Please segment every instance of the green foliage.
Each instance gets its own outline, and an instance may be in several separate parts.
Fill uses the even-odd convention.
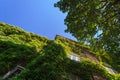
[[[32,33],[25,32],[24,30],[18,28],[4,23],[0,23],[0,69],[3,71],[0,71],[0,77],[2,74],[2,76],[17,65],[24,65],[24,66],[26,65],[39,55],[39,51],[41,51],[42,50],[44,46],[46,46],[49,41],[48,39],[34,34]]]
[[[76,42],[66,38],[60,36],[56,36],[56,40],[55,38],[56,43],[62,45],[67,53],[68,54],[72,52],[77,53],[75,54],[81,55],[81,53],[85,52],[89,53],[98,59],[102,65],[104,65],[108,67],[112,67],[118,71],[119,71],[120,68],[117,67],[117,68],[114,67],[118,65],[119,64],[114,64],[115,61],[119,61],[115,59],[111,59],[114,57],[112,56],[111,56],[107,53],[104,51],[102,51],[102,55],[100,52],[96,52],[96,53],[90,50],[91,49],[87,46],[82,45],[78,45],[80,44]],[[77,66],[79,64],[73,61],[72,63],[71,63],[70,62],[68,67],[67,68],[68,70],[69,73],[73,72],[73,74],[78,75],[78,73],[82,73],[82,74],[78,76],[84,76],[82,75],[86,76],[84,79],[84,77],[81,79],[85,80],[86,77],[86,80],[88,80],[88,78],[91,79],[92,72],[97,72],[103,75],[109,80],[117,80],[115,79],[114,79],[113,75],[109,74],[108,71],[107,71],[104,69],[103,69],[101,65],[96,64],[98,65],[94,64],[96,63],[90,63],[92,62],[87,60],[89,59],[84,59],[80,61],[83,61],[81,65],[79,65],[79,67],[74,68],[76,63]],[[69,66],[70,67],[71,64],[71,67],[72,68],[69,68],[68,68]],[[81,71],[78,70],[83,70],[83,72]],[[82,68],[80,67],[83,66]],[[87,68],[89,67],[90,69]],[[101,66],[100,68],[99,66],[100,66]],[[72,70],[74,71],[71,71]],[[76,71],[77,70],[79,71]]]
[[[18,79],[33,80],[33,79],[36,80],[66,80],[66,76],[65,78],[66,74],[65,70],[64,66],[65,68],[66,55],[63,48],[62,49],[61,45],[56,44],[53,42],[52,42],[47,46],[45,47],[44,51],[41,52],[41,55],[40,55],[34,60],[29,64],[28,65],[26,70],[22,72],[20,76],[18,76]]]
[[[2,75],[6,73],[11,69],[15,67],[13,66],[20,65],[26,65],[28,63],[38,55],[37,52],[35,52],[34,48],[26,46],[27,45],[21,44],[16,44],[12,42],[8,41],[0,41],[0,69],[3,71],[0,71],[0,75]]]
[[[85,60],[79,63],[80,62],[72,61],[72,60],[68,63],[67,67],[67,71],[72,74],[79,76],[80,76],[80,80],[93,80],[92,75],[93,77],[93,73],[98,73],[102,76],[103,76],[108,80],[112,80],[114,78],[113,75],[109,74],[104,68],[101,68],[103,67],[99,65],[94,63],[89,60]]]
[[[66,11],[67,15],[64,22],[67,27],[68,28],[64,31],[66,32],[70,32],[73,36],[77,38],[80,44],[86,43],[89,44],[91,49],[95,52],[99,59],[100,60],[106,63],[108,63],[117,70],[120,71],[120,66],[119,68],[120,60],[120,23],[120,1],[118,0],[107,0],[109,1],[103,0],[92,0],[94,1],[88,0],[74,0],[74,2],[71,0],[59,0],[56,4],[55,2],[55,7],[58,7],[64,14]],[[104,53],[105,51],[105,55]],[[109,56],[108,54],[109,52]]]
[[[86,47],[80,46],[78,42],[65,38],[60,36],[56,36],[56,40],[55,38],[56,43],[60,44],[61,45],[65,48],[66,51],[67,49],[67,53],[74,52],[77,54],[80,54],[81,53],[83,49],[89,49]]]
[[[23,79],[27,80],[27,79],[31,80],[35,79],[33,80],[69,80],[69,77],[67,77],[71,74],[73,74],[77,76],[80,76],[79,80],[92,80],[92,73],[97,72],[100,74],[101,74],[108,80],[112,80],[113,78],[114,77],[101,67],[90,61],[85,61],[79,62],[73,61],[68,59],[65,52],[63,47],[60,45],[53,42],[52,42],[47,46],[46,46],[44,50],[40,53],[42,55],[40,55],[36,58],[30,63],[29,63],[27,67],[26,67],[27,69],[22,72],[17,78],[19,80],[25,80]],[[16,79],[14,78],[10,79],[12,80]]]
[[[4,32],[4,36],[8,36],[14,34],[24,34],[26,32],[18,28],[11,25],[6,24],[4,23],[0,23],[0,27],[1,25],[0,30],[0,32],[1,30],[3,34]],[[1,33],[0,35],[2,35]]]
[[[120,1],[118,0],[107,0],[109,1],[103,0],[92,0],[94,1],[88,0],[74,0],[74,2],[71,0],[59,0],[55,5],[55,7],[58,7],[63,13],[66,12],[67,14],[65,21],[65,23],[67,26],[66,32],[70,32],[72,35],[78,39],[80,43],[86,43],[86,42],[90,44],[94,51],[98,51],[102,49],[104,49],[110,53],[115,55],[120,53]],[[117,57],[119,57],[120,55],[116,57],[118,59]]]
[[[120,80],[120,74],[116,74],[115,76],[114,74],[114,80]]]
[[[36,35],[34,33],[30,33],[26,32],[23,30],[18,28],[4,23],[0,23],[0,26],[3,26],[0,28],[0,32],[3,34],[0,34],[0,40],[5,41],[11,41],[17,44],[24,44],[31,47],[35,47],[35,48],[38,52],[46,45],[48,44],[46,43],[50,41],[47,39],[47,38]]]
[[[107,72],[102,66],[98,65],[93,62],[86,59],[82,60],[80,61],[82,62],[77,62],[69,59],[68,56],[69,53],[72,52],[79,54],[85,51],[89,52],[89,48],[84,46],[80,46],[78,42],[73,41],[59,36],[56,37],[55,41],[52,41],[40,36],[36,35],[32,33],[29,33],[16,27],[4,23],[0,23],[0,67],[1,71],[0,72],[0,76],[2,76],[17,65],[21,65],[25,67],[25,71],[24,69],[17,77],[10,78],[9,80],[70,80],[70,76],[73,75],[77,76],[79,79],[80,80],[93,80],[92,75],[93,77],[93,73],[98,73],[102,76],[103,76],[108,80],[119,80],[119,74],[117,75],[112,75]],[[108,56],[107,53],[105,53],[99,56],[102,58],[104,57],[103,61],[106,62],[110,60],[111,60],[110,64],[111,63],[112,65],[112,62],[111,56]],[[116,68],[120,68],[118,65]],[[119,63],[119,60],[118,62],[115,63]]]

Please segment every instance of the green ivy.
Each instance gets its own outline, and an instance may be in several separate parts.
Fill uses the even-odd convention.
[[[2,76],[17,65],[23,65],[25,68],[18,76],[14,78],[10,78],[10,80],[69,80],[70,76],[73,75],[77,76],[79,79],[80,80],[93,80],[93,73],[98,73],[102,76],[106,78],[106,80],[118,80],[120,79],[120,75],[118,74],[113,75],[108,73],[102,66],[95,63],[94,62],[87,59],[84,59],[80,61],[82,62],[77,62],[69,59],[68,56],[69,53],[73,52],[79,54],[85,51],[101,59],[98,59],[105,65],[113,67],[113,62],[115,61],[114,66],[117,69],[119,69],[120,67],[115,65],[119,65],[117,64],[120,62],[115,60],[115,56],[110,56],[106,53],[100,54],[99,52],[95,52],[93,53],[88,46],[83,45],[83,46],[78,43],[78,42],[59,36],[58,35],[54,41],[50,40],[47,39],[47,38],[36,35],[34,33],[30,33],[16,27],[4,23],[0,23],[0,67],[1,71],[0,72],[0,76]],[[109,64],[107,64],[108,62],[109,60]]]

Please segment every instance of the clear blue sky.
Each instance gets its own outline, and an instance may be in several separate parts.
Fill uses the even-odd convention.
[[[71,35],[64,32],[64,31],[66,28],[66,26],[64,24],[64,19],[66,15],[59,11],[59,9],[54,7],[54,3],[58,1],[59,0],[0,0],[0,22],[4,22],[10,24],[21,27],[22,28],[27,31],[32,32],[36,33],[34,34],[38,34],[44,36],[45,36],[50,39],[54,39],[55,35],[58,34],[69,38],[74,39]]]

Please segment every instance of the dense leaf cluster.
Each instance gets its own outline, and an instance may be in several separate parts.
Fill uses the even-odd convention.
[[[0,23],[0,67],[1,71],[0,72],[0,77],[2,74],[2,76],[6,73],[13,68],[18,65],[22,65],[24,66],[30,62],[39,55],[39,50],[40,52],[42,48],[46,45],[49,40],[43,37],[38,36],[32,33],[25,32],[24,30],[18,28],[4,23]]]
[[[98,49],[96,50],[104,49],[110,53],[115,54],[119,54],[120,52],[120,1],[118,0],[84,0],[60,0],[54,5],[57,7],[63,12],[66,12],[67,14],[65,21],[65,23],[67,26],[66,32],[69,32],[78,39],[81,43],[85,43],[90,44],[93,49],[94,47],[94,50]]]

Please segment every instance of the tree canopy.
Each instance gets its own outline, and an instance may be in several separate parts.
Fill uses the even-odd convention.
[[[79,42],[89,43],[93,47],[97,47],[97,49],[104,49],[112,53],[120,53],[120,1],[118,0],[73,0],[59,0],[56,4],[55,2],[55,7],[58,7],[63,13],[67,13],[67,15],[64,21],[67,26],[67,30],[66,28],[65,32],[70,32],[73,36],[77,38]]]

